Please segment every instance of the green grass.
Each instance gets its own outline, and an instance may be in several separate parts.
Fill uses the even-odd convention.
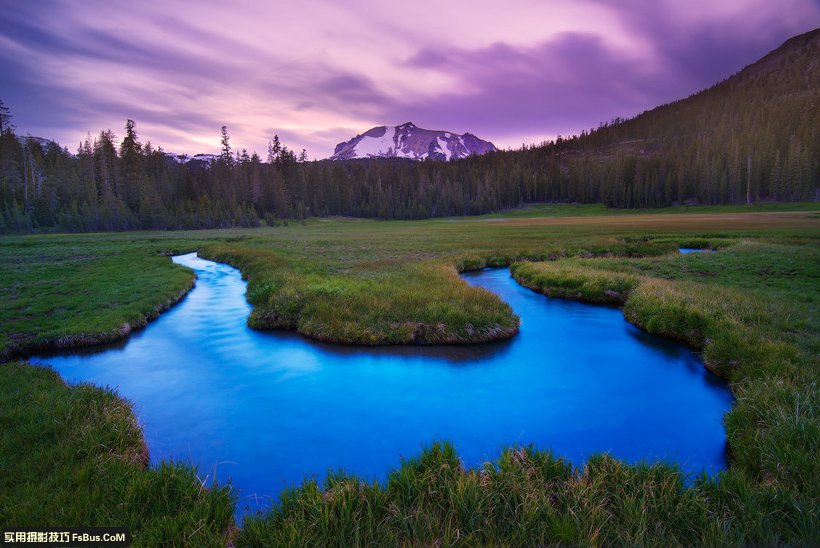
[[[312,481],[283,495],[279,506],[266,516],[245,521],[236,546],[306,546],[483,545],[522,546],[561,544],[568,545],[650,545],[662,546],[723,545],[755,543],[774,544],[788,538],[797,543],[814,544],[817,540],[816,524],[808,514],[811,510],[779,488],[760,490],[743,474],[729,472],[716,481],[701,476],[688,488],[679,469],[662,464],[627,465],[606,455],[592,456],[582,468],[575,468],[549,453],[525,448],[507,448],[496,462],[479,469],[464,469],[452,445],[435,443],[391,473],[383,486],[341,474],[331,475],[321,486]]]
[[[564,215],[572,206],[544,206],[538,215],[388,223],[358,219],[311,219],[308,224],[235,231],[0,237],[0,351],[10,355],[46,346],[82,344],[124,335],[122,325],[139,326],[180,295],[192,281],[189,271],[173,266],[163,253],[199,250],[203,255],[239,266],[249,283],[253,327],[294,329],[314,338],[358,344],[467,342],[510,336],[518,326],[513,311],[492,294],[469,286],[456,274],[487,265],[511,265],[517,280],[548,295],[621,305],[627,318],[648,331],[680,339],[702,350],[708,366],[731,381],[737,404],[725,418],[731,468],[714,480],[700,479],[685,488],[680,472],[667,466],[630,466],[604,456],[572,469],[560,457],[521,448],[507,450],[496,463],[467,471],[447,444],[433,446],[391,473],[385,486],[336,474],[323,486],[310,482],[282,497],[282,503],[265,516],[248,519],[235,541],[239,545],[296,545],[396,544],[816,544],[820,542],[817,288],[820,280],[820,219],[815,205],[683,208],[686,214],[672,212]],[[46,411],[9,397],[0,399],[6,443],[0,449],[2,512],[15,507],[14,522],[35,524],[41,495],[7,469],[39,465],[60,499],[73,513],[70,492],[82,485],[87,466],[65,453],[49,454],[50,442],[31,447],[31,458],[15,448],[28,439],[63,440],[70,429],[50,430],[44,425],[55,418],[6,434],[5,425]],[[123,505],[103,516],[89,510],[92,504],[77,502],[77,518],[88,524],[129,523],[148,540],[155,530],[151,517],[139,522]],[[18,365],[0,366],[7,394],[20,385],[37,385],[30,367]],[[175,516],[185,504],[165,493],[147,503],[152,516]],[[60,400],[59,391],[97,393],[90,387],[64,388],[52,375],[49,389],[33,387],[40,401]],[[188,469],[174,467],[176,474],[131,466],[135,479],[170,474],[196,487]],[[223,520],[206,518],[203,534],[217,543],[228,533]],[[123,428],[94,418],[90,438],[104,439]],[[187,529],[193,517],[180,518],[163,533],[166,539]],[[678,246],[710,247],[719,253],[680,256]]]
[[[518,319],[509,307],[490,292],[463,283],[452,265],[424,261],[420,263],[398,263],[382,260],[346,269],[304,261],[287,260],[282,253],[265,249],[232,245],[212,245],[203,249],[202,255],[210,259],[235,265],[249,277],[248,301],[255,306],[249,320],[251,326],[262,329],[294,329],[314,339],[353,344],[460,343],[486,341],[513,336],[518,331]]]
[[[20,238],[1,240],[0,249],[3,263],[0,272],[0,361],[32,350],[59,347],[83,346],[121,339],[178,300],[192,287],[194,278],[188,269],[169,264],[168,258],[160,255],[158,249],[169,250],[174,246],[157,248],[149,243],[126,241],[121,245],[97,243],[93,237],[72,238],[43,236],[36,239]]]
[[[0,524],[7,526],[127,526],[134,536],[134,544],[144,546],[175,545],[223,546],[232,530],[234,497],[228,487],[202,485],[191,467],[167,463],[147,469],[148,452],[129,404],[111,391],[87,385],[66,386],[52,369],[11,362],[0,367]]]
[[[718,213],[769,212],[820,211],[820,202],[788,202],[784,203],[755,203],[747,205],[697,205],[634,209],[614,208],[607,207],[603,204],[586,204],[564,203],[546,204],[538,203],[515,209],[505,210],[500,212],[453,219],[468,220],[515,218],[621,215],[644,214]]]
[[[472,342],[510,336],[517,327],[517,319],[504,303],[479,289],[469,287],[456,276],[456,270],[491,264],[508,264],[517,259],[540,260],[566,257],[657,256],[672,252],[678,246],[714,237],[769,237],[806,239],[807,229],[818,225],[813,212],[767,212],[746,214],[728,213],[723,205],[713,213],[536,218],[460,223],[438,220],[414,222],[385,222],[350,219],[320,219],[301,225],[250,230],[11,237],[0,238],[0,357],[19,355],[36,348],[85,344],[120,338],[181,296],[192,281],[187,270],[170,265],[162,253],[201,250],[205,255],[237,264],[250,279],[249,296],[255,307],[250,324],[262,328],[286,327],[323,340],[365,344],[407,342]]]

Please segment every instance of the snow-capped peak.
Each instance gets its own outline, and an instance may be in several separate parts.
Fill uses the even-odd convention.
[[[343,160],[359,158],[379,158],[394,157],[421,160],[429,158],[439,160],[453,160],[497,150],[491,142],[482,140],[468,133],[461,135],[446,131],[430,130],[419,128],[410,121],[398,126],[377,126],[355,137],[349,141],[337,144],[331,160]]]

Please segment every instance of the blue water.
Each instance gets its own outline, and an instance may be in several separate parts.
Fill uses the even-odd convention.
[[[715,251],[711,249],[699,248],[679,248],[679,252],[682,254],[686,254],[703,252],[710,253]]]
[[[681,464],[688,472],[715,471],[725,467],[725,436],[721,418],[733,402],[725,383],[708,372],[693,352],[678,344],[643,333],[625,321],[619,309],[548,298],[517,285],[506,269],[464,274],[465,281],[497,293],[522,317],[520,334],[506,342],[456,347],[354,347],[316,343],[291,333],[253,331],[245,325],[249,307],[239,270],[188,254],[173,260],[197,271],[197,285],[184,300],[121,344],[35,358],[51,365],[68,381],[110,386],[134,402],[154,463],[169,458],[196,463],[201,478],[229,480],[240,489],[240,505],[254,509],[271,504],[283,487],[340,467],[371,479],[385,479],[388,469],[399,466],[401,457],[417,455],[422,445],[441,438],[453,441],[466,465],[475,465],[497,457],[501,446],[530,443],[553,450],[579,464],[592,453],[607,451],[628,461],[667,459]]]

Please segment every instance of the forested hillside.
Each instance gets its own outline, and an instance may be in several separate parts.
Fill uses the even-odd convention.
[[[249,226],[317,215],[350,215],[394,219],[483,213],[532,202],[569,201],[606,204],[612,207],[652,207],[690,203],[715,204],[767,200],[817,200],[820,170],[820,29],[791,39],[759,61],[708,90],[626,120],[618,119],[579,135],[512,151],[502,151],[452,162],[387,160],[301,161],[275,138],[265,158],[231,150],[227,128],[223,128],[223,154],[209,164],[179,164],[160,149],[139,141],[134,121],[128,121],[121,141],[109,130],[83,143],[73,152],[54,143],[15,135],[9,109],[0,110],[0,232],[44,230],[81,231]]]

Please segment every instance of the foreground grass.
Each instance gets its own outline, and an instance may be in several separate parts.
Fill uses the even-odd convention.
[[[723,545],[791,543],[813,545],[819,540],[812,510],[782,487],[759,488],[748,476],[730,470],[715,481],[704,477],[685,488],[683,475],[676,468],[658,464],[627,465],[606,455],[593,456],[580,470],[548,453],[525,448],[507,448],[496,462],[479,469],[464,469],[451,445],[437,443],[390,473],[385,486],[340,474],[330,475],[322,487],[311,481],[282,495],[280,505],[264,517],[246,520],[236,546],[296,546],[493,545],[516,546],[551,545]]]
[[[373,485],[335,474],[323,487],[310,482],[290,493],[266,516],[248,518],[236,541],[238,545],[457,544],[716,544],[775,543],[816,544],[820,541],[817,397],[819,220],[815,211],[743,213],[721,209],[684,215],[654,214],[574,217],[498,218],[389,223],[348,219],[314,220],[305,225],[240,231],[0,238],[0,291],[11,298],[0,299],[0,350],[34,348],[69,334],[91,341],[127,322],[143,320],[190,282],[190,275],[159,254],[199,249],[203,255],[238,265],[249,280],[248,298],[255,306],[250,322],[257,327],[287,327],[319,339],[368,344],[407,342],[462,342],[510,336],[518,324],[513,312],[493,295],[467,286],[456,274],[460,270],[510,264],[518,281],[551,295],[622,305],[628,318],[648,331],[678,338],[703,350],[708,365],[731,381],[737,404],[726,420],[731,467],[715,480],[699,479],[686,488],[679,472],[666,466],[635,467],[600,456],[578,470],[547,454],[525,449],[509,449],[495,466],[465,471],[447,445],[435,445],[391,474],[387,485]],[[679,245],[720,249],[720,253],[686,256],[676,254]],[[59,455],[51,473],[59,475],[74,468],[74,462]],[[21,459],[13,443],[2,447],[2,463]],[[16,519],[29,523],[41,514],[22,509]],[[8,480],[21,499],[36,500],[34,496]]]
[[[126,526],[134,535],[134,544],[145,546],[176,545],[220,546],[227,542],[233,523],[234,496],[227,487],[202,486],[191,467],[167,463],[147,469],[148,452],[129,404],[110,391],[87,385],[67,387],[53,370],[11,362],[0,367],[0,524],[19,526]]]

